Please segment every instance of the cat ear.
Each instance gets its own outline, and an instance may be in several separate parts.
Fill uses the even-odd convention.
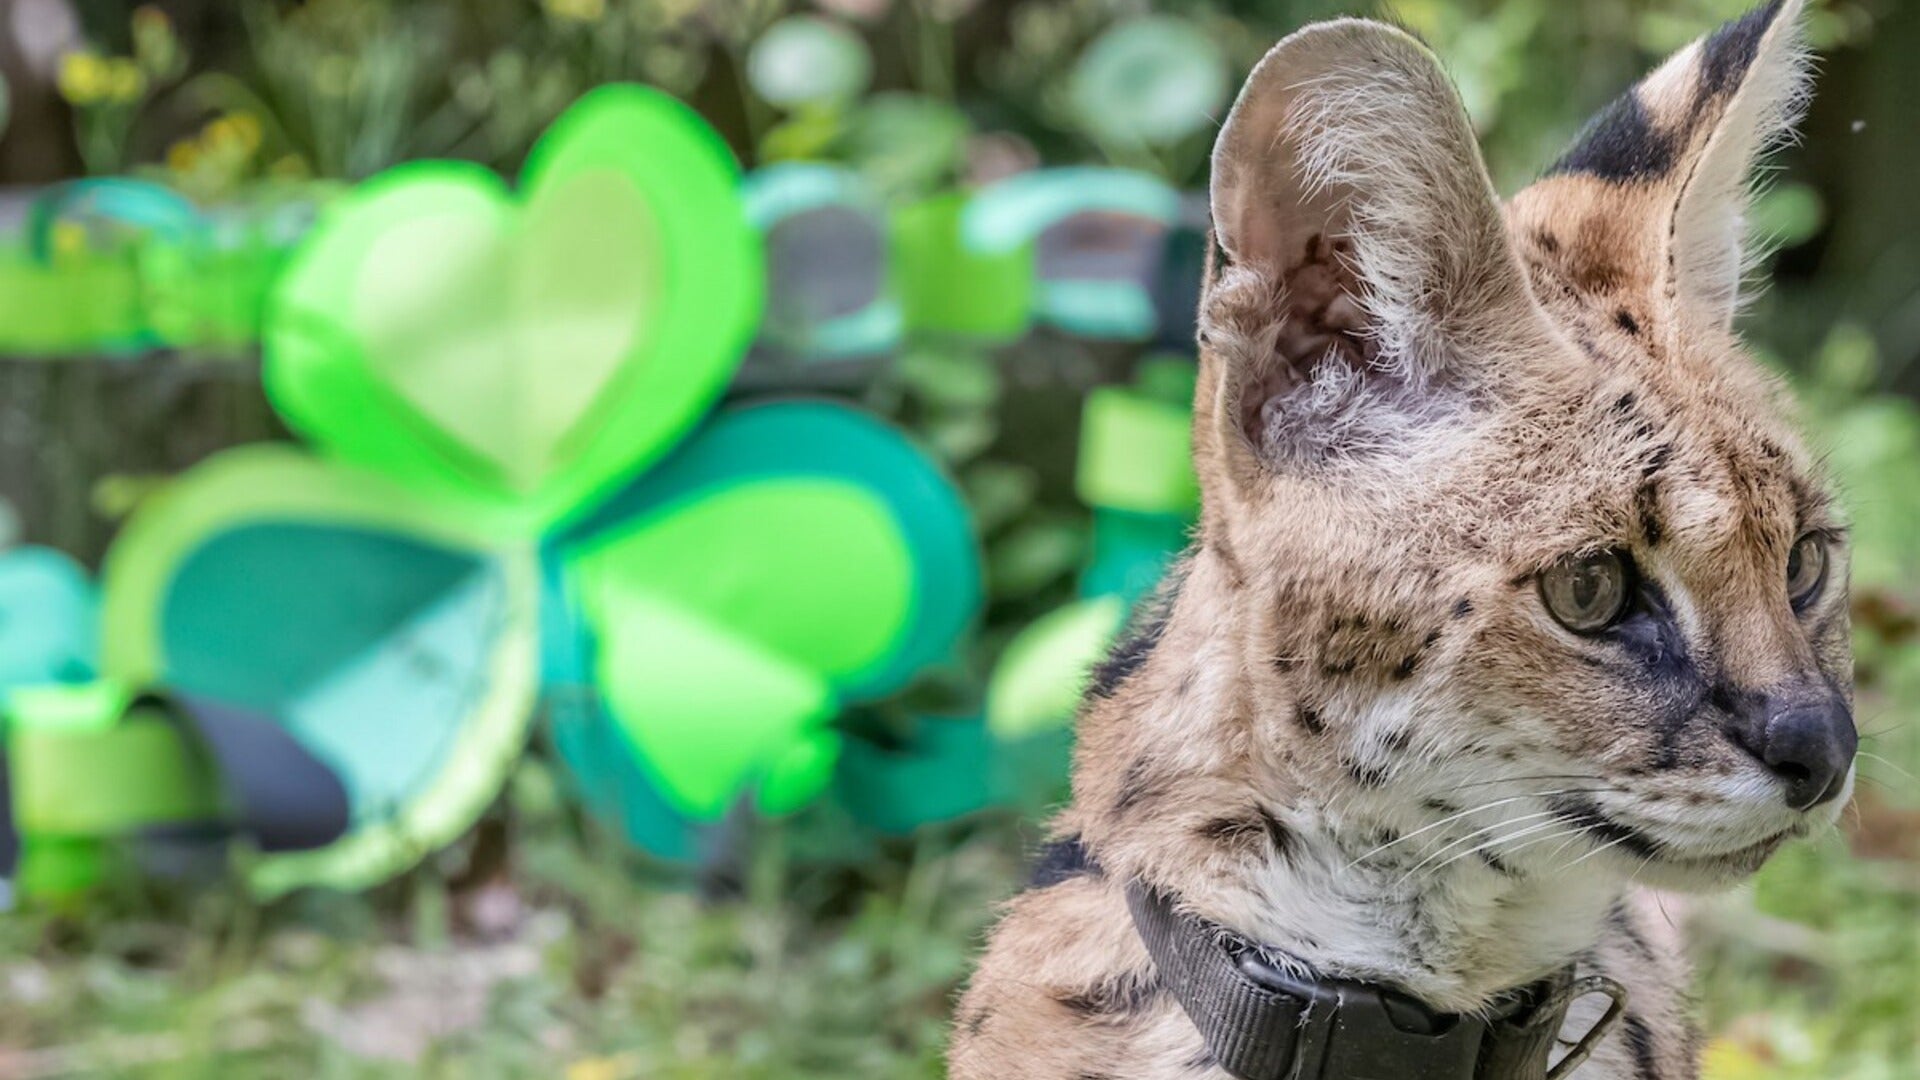
[[[1203,366],[1196,446],[1241,481],[1253,482],[1261,471],[1395,449],[1428,430],[1503,353],[1532,346],[1549,335],[1534,303],[1460,98],[1431,51],[1399,29],[1366,21],[1345,20],[1308,27],[1277,44],[1250,74],[1213,150],[1211,197],[1218,253],[1201,305]]]
[[[1810,64],[1803,24],[1804,0],[1774,0],[1687,46],[1591,121],[1576,143],[1542,181],[1515,198],[1515,215],[1549,229],[1552,218],[1576,223],[1564,232],[1564,259],[1571,279],[1589,293],[1639,288],[1656,312],[1665,314],[1668,335],[1692,320],[1724,328],[1736,314],[1742,279],[1751,262],[1746,227],[1757,164],[1769,150],[1789,139],[1809,95]]]

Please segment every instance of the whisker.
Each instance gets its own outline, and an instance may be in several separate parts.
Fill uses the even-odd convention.
[[[1504,783],[1514,783],[1547,780],[1606,782],[1606,778],[1595,774],[1561,773],[1563,774],[1537,774],[1506,776],[1455,785],[1455,790],[1461,790]]]
[[[1857,757],[1861,759],[1875,761],[1898,773],[1913,783],[1920,784],[1920,778],[1883,756],[1865,751],[1857,751]]]
[[[1534,798],[1546,798],[1559,795],[1583,793],[1591,794],[1613,790],[1610,788],[1567,788],[1550,791],[1532,792],[1501,798],[1455,813],[1375,847],[1353,859],[1344,869],[1350,870],[1375,854],[1455,821],[1486,810]]]
[[[1560,874],[1569,871],[1579,864],[1616,846],[1631,838],[1630,836],[1621,836],[1575,859],[1553,873]]]
[[[1553,819],[1534,823],[1493,838],[1448,858],[1428,872],[1430,876],[1457,859],[1474,854],[1492,847],[1544,829],[1549,829],[1564,823],[1557,810],[1548,810],[1507,820],[1501,824],[1515,824],[1522,821],[1547,817]],[[1393,884],[1394,889],[1410,880],[1447,852],[1489,832],[1483,828],[1448,844],[1429,855],[1404,873]]]
[[[1489,841],[1485,844],[1457,853],[1428,871],[1428,876],[1435,876],[1453,863],[1493,847],[1508,843],[1524,835],[1543,830],[1552,830],[1557,826],[1565,826],[1564,820],[1557,819],[1549,822],[1541,822],[1529,827]],[[1506,854],[1511,854],[1534,844],[1548,842],[1571,835],[1576,835],[1582,831],[1578,826],[1564,828],[1560,831],[1549,831],[1545,834],[1506,849]]]

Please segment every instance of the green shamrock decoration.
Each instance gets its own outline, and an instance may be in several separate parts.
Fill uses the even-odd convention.
[[[142,506],[109,555],[104,583],[105,675],[219,707],[182,709],[234,792],[262,792],[259,761],[328,779],[273,835],[309,837],[306,847],[261,852],[246,862],[250,884],[267,896],[314,884],[357,889],[395,874],[462,833],[497,794],[538,713],[554,717],[555,739],[590,802],[641,844],[660,851],[746,799],[770,814],[795,809],[833,789],[842,741],[830,724],[843,704],[885,695],[952,650],[979,605],[979,563],[967,514],[951,483],[897,431],[844,405],[789,401],[730,411],[697,426],[740,362],[759,308],[762,264],[730,159],[696,114],[656,92],[620,86],[594,92],[554,125],[533,156],[522,201],[468,166],[405,165],[331,206],[270,302],[266,365],[271,400],[326,453],[282,447],[238,448],[204,463]]]
[[[516,533],[535,536],[665,453],[723,389],[759,318],[762,276],[760,247],[739,206],[737,168],[721,139],[683,104],[650,89],[616,84],[593,91],[560,118],[532,149],[517,196],[480,166],[440,161],[405,164],[369,182],[326,212],[294,260],[268,311],[264,340],[268,394],[294,427],[333,455],[421,487],[460,492],[511,510]]]
[[[965,503],[932,462],[890,427],[847,406],[795,400],[724,412],[664,464],[597,510],[556,544],[576,634],[549,643],[550,682],[598,687],[598,694],[567,699],[556,719],[556,739],[592,804],[645,849],[684,858],[699,824],[715,822],[749,792],[760,810],[778,815],[821,796],[832,782],[845,740],[829,723],[848,703],[881,698],[954,651],[978,607],[981,592],[978,556]],[[607,745],[626,745],[633,752],[608,755]]]

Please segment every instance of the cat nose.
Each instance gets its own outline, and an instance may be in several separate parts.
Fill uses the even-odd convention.
[[[1733,738],[1784,783],[1786,802],[1795,810],[1806,811],[1834,799],[1843,788],[1857,749],[1857,735],[1849,706],[1834,696],[1821,702],[1765,700],[1760,715],[1734,727]]]

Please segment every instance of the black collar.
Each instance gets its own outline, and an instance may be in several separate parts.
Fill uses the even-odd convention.
[[[1297,977],[1273,962],[1265,949],[1224,927],[1178,909],[1170,896],[1135,882],[1126,889],[1133,920],[1166,988],[1187,1012],[1220,1068],[1241,1080],[1561,1080],[1583,1061],[1624,1010],[1625,990],[1601,975],[1575,979],[1572,965],[1535,984],[1503,995],[1483,1014],[1442,1014],[1410,997],[1378,985],[1334,979]],[[1610,1009],[1581,1040],[1549,1067],[1550,1054],[1570,1003],[1595,992],[1612,998]]]

